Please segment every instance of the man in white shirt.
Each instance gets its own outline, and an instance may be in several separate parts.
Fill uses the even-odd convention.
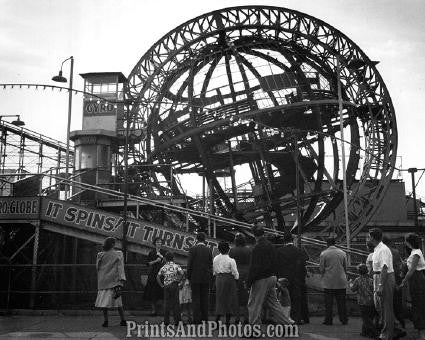
[[[377,309],[380,313],[380,317],[383,325],[379,339],[392,340],[394,335],[394,321],[393,298],[395,286],[395,279],[392,255],[391,251],[382,241],[383,234],[381,229],[375,228],[369,231],[370,240],[375,246],[372,257],[372,261],[374,284],[374,288],[375,302]]]
[[[213,260],[213,273],[216,278],[216,322],[219,322],[221,316],[226,315],[226,325],[230,324],[231,315],[236,315],[238,311],[238,306],[236,280],[239,280],[239,274],[237,268],[236,261],[232,258],[229,257],[230,246],[229,246],[228,242],[221,241],[218,245],[219,255],[215,256]]]

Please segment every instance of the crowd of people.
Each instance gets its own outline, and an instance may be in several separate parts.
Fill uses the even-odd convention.
[[[175,263],[173,253],[163,251],[161,239],[154,239],[155,248],[148,255],[148,276],[144,297],[151,302],[153,316],[157,314],[157,301],[164,299],[164,323],[169,324],[171,314],[176,325],[181,321],[198,324],[208,320],[210,289],[215,290],[215,321],[234,322],[254,325],[269,322],[280,324],[298,324],[309,323],[308,307],[306,289],[306,269],[307,255],[301,248],[294,246],[292,234],[285,234],[282,245],[276,247],[265,237],[263,227],[254,227],[255,246],[248,247],[243,234],[236,234],[233,247],[227,242],[221,241],[218,246],[219,255],[213,256],[211,248],[206,245],[206,235],[201,232],[197,234],[197,244],[190,248],[186,271]],[[319,270],[324,291],[325,311],[324,325],[333,325],[333,302],[335,297],[340,323],[347,324],[346,292],[348,287],[357,294],[363,323],[361,335],[372,338],[395,339],[405,335],[402,301],[402,290],[408,286],[412,305],[411,313],[414,326],[418,331],[420,339],[425,339],[425,261],[421,249],[421,240],[417,234],[408,234],[405,238],[405,244],[409,255],[404,264],[398,251],[390,245],[389,239],[384,236],[381,230],[376,228],[369,231],[368,248],[371,252],[365,263],[358,265],[358,277],[354,280],[347,280],[347,254],[336,246],[334,238],[327,238],[327,248],[320,255]],[[115,243],[114,238],[106,238],[103,251],[98,254],[96,264],[98,275],[98,294],[95,306],[103,309],[104,319],[103,326],[108,326],[108,308],[118,308],[121,318],[121,324],[125,325],[121,296],[121,289],[125,281],[124,265],[122,253],[114,249]]]
[[[405,238],[405,245],[408,256],[404,264],[399,251],[391,246],[389,238],[385,236],[379,228],[369,230],[369,239],[367,245],[370,253],[365,262],[357,266],[358,276],[355,280],[347,281],[347,256],[344,251],[336,247],[334,238],[329,238],[327,242],[328,248],[320,254],[320,268],[325,298],[325,318],[323,324],[332,325],[332,309],[334,296],[336,300],[339,319],[342,324],[348,324],[346,305],[346,290],[348,286],[357,294],[357,299],[362,318],[362,326],[361,335],[366,337],[392,340],[400,338],[406,335],[403,313],[403,289],[408,286],[411,304],[411,317],[414,326],[417,330],[419,339],[425,340],[425,263],[421,248],[421,239],[417,234],[409,233]]]

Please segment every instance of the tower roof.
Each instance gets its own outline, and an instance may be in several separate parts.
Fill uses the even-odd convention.
[[[127,82],[127,78],[120,72],[91,72],[89,73],[81,73],[80,76],[84,79],[86,79],[93,83],[97,83],[108,82],[112,78],[118,77],[118,82],[122,83]]]

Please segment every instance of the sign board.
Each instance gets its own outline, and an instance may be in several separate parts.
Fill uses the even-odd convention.
[[[92,232],[103,235],[106,237],[110,236],[118,239],[122,238],[124,223],[123,217],[118,215],[103,211],[89,208],[67,202],[44,198],[43,197],[41,211],[41,219],[44,220],[78,229],[87,232]],[[170,228],[162,227],[146,222],[135,219],[127,218],[127,224],[128,228],[127,237],[128,242],[135,243],[151,247],[153,247],[152,240],[159,236],[164,241],[164,246],[174,252],[187,255],[187,250],[195,244],[195,239],[194,235],[183,231]],[[217,247],[217,242],[211,239],[207,239],[207,245],[213,249]]]
[[[115,131],[123,127],[124,105],[123,103],[114,103],[118,100],[115,98],[111,98],[105,97],[105,100],[90,100],[90,98],[85,98],[83,101],[83,130],[100,129],[111,131]]]
[[[48,198],[30,197],[0,197],[0,220],[35,220],[40,219],[45,221],[79,230],[83,232],[93,233],[107,237],[111,236],[118,239],[122,239],[124,225],[124,220],[121,216],[97,209],[93,209],[68,202]],[[159,236],[164,241],[164,247],[176,253],[187,255],[188,249],[196,243],[195,236],[184,231],[165,227],[132,218],[127,218],[127,242],[149,247],[153,247],[152,240]],[[213,249],[217,247],[217,242],[211,238],[206,240],[207,245]]]
[[[12,220],[16,219],[19,220],[23,220],[27,219],[30,220],[34,220],[39,218],[39,197],[0,197],[0,220]]]
[[[83,104],[83,114],[84,116],[91,115],[116,115],[117,113],[117,105],[107,101],[97,100],[84,99]]]

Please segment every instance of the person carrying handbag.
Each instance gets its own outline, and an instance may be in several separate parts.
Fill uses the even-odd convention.
[[[109,237],[105,239],[103,246],[103,251],[97,254],[96,266],[98,281],[98,292],[95,304],[95,307],[102,309],[104,318],[103,327],[108,327],[108,309],[117,308],[121,319],[120,326],[126,326],[121,295],[122,288],[126,279],[124,268],[123,252],[114,249],[115,245],[115,238]]]

